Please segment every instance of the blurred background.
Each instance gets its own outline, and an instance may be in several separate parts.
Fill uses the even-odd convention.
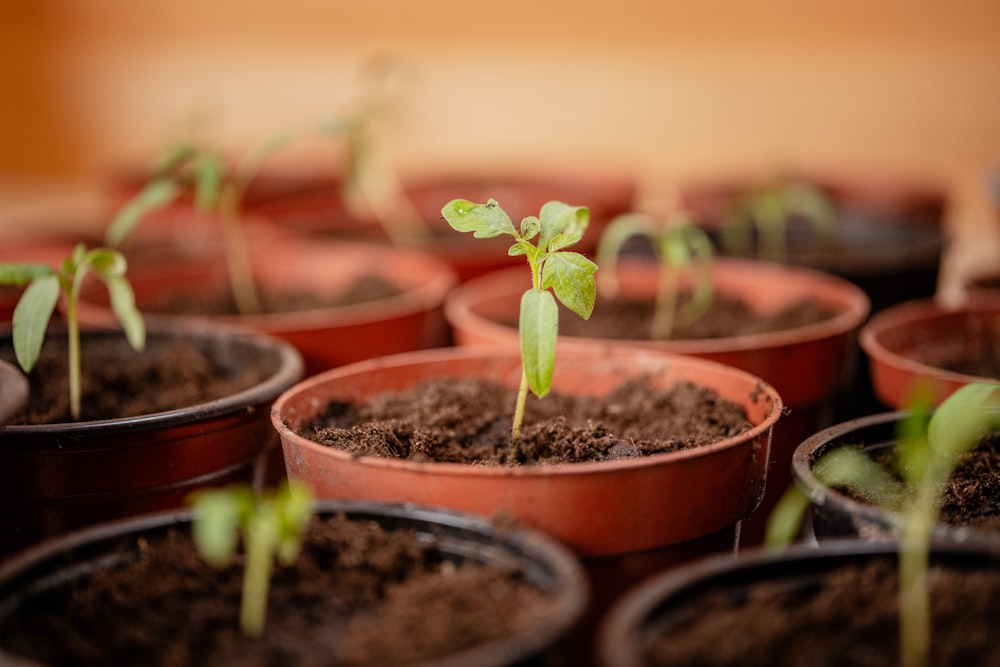
[[[964,266],[998,261],[997,219],[987,180],[1000,161],[1000,2],[993,0],[747,0],[488,1],[460,0],[142,0],[0,0],[0,240],[43,226],[97,225],[106,208],[101,189],[113,171],[147,165],[166,145],[197,131],[236,151],[279,129],[342,114],[358,97],[360,67],[376,53],[402,57],[417,75],[407,103],[389,129],[387,150],[401,174],[468,168],[566,166],[588,171],[625,170],[639,177],[644,205],[655,209],[685,179],[736,172],[803,168],[918,178],[945,184],[950,194],[949,222]],[[320,160],[306,154],[285,159]]]

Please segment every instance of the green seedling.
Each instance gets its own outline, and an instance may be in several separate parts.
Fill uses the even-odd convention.
[[[485,204],[478,204],[462,199],[455,199],[444,206],[441,212],[451,227],[460,232],[473,232],[476,238],[493,238],[503,235],[512,236],[515,241],[508,251],[510,256],[525,256],[530,269],[532,285],[522,296],[520,304],[519,331],[522,362],[522,374],[511,432],[512,444],[510,459],[515,459],[528,389],[541,399],[550,389],[554,372],[559,311],[556,299],[581,318],[590,319],[596,296],[595,274],[598,266],[582,254],[565,250],[579,241],[589,224],[589,208],[552,201],[544,203],[538,217],[528,216],[521,221],[520,228],[515,228],[508,215],[493,198]]]
[[[0,263],[0,284],[20,286],[27,285],[14,310],[12,321],[13,344],[18,363],[26,373],[32,370],[39,357],[47,330],[60,295],[65,299],[67,331],[70,407],[73,421],[81,418],[81,373],[80,332],[77,311],[81,286],[86,275],[92,274],[104,283],[109,293],[113,312],[121,325],[130,344],[138,352],[145,346],[145,328],[142,316],[136,308],[133,291],[126,277],[127,262],[120,252],[107,248],[87,250],[83,244],[78,244],[68,258],[63,260],[58,268],[36,263]]]
[[[783,262],[786,258],[786,244],[788,223],[795,217],[805,221],[821,234],[830,237],[836,234],[836,211],[831,201],[820,189],[807,182],[782,179],[750,190],[739,196],[723,218],[723,242],[732,250],[745,252],[752,247],[751,229],[756,228],[758,237],[758,256],[764,259]]]
[[[883,468],[857,448],[845,446],[829,451],[813,465],[813,472],[820,481],[831,488],[850,487],[878,500],[882,506],[902,516],[899,541],[900,633],[901,664],[905,667],[926,667],[928,660],[931,634],[930,607],[927,574],[931,541],[947,485],[963,455],[975,448],[987,434],[1000,428],[1000,384],[979,382],[965,385],[950,396],[929,416],[928,400],[917,398],[899,426],[894,457],[896,476]],[[791,486],[770,518],[766,543],[773,546],[782,546],[793,540],[809,503],[805,493],[796,486]]]
[[[653,339],[669,339],[673,334],[675,323],[690,324],[705,314],[712,304],[714,297],[712,274],[713,247],[706,233],[692,224],[689,216],[681,212],[664,224],[659,224],[649,216],[637,213],[628,213],[616,217],[608,224],[601,238],[597,252],[598,262],[604,269],[597,284],[603,294],[614,297],[618,292],[617,273],[616,269],[618,256],[627,241],[636,236],[648,239],[661,264],[651,334]],[[690,300],[680,307],[681,277],[686,269],[694,267],[694,281]]]
[[[238,542],[242,539],[245,556],[239,627],[246,637],[256,638],[262,635],[265,625],[271,574],[274,560],[285,567],[294,563],[300,551],[305,529],[312,515],[313,503],[311,491],[302,484],[290,482],[275,490],[257,495],[249,485],[237,484],[221,489],[209,489],[196,492],[189,498],[193,508],[193,539],[202,556],[211,566],[221,569],[229,566],[235,556]]]

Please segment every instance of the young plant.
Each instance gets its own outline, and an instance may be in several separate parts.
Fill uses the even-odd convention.
[[[595,274],[598,266],[580,253],[564,250],[579,241],[589,224],[589,208],[552,201],[544,203],[538,217],[527,216],[516,229],[508,215],[493,198],[485,204],[478,204],[462,199],[455,199],[444,206],[441,212],[451,227],[460,232],[473,232],[475,238],[493,238],[503,235],[513,236],[515,243],[507,250],[510,256],[525,256],[530,269],[532,285],[522,296],[520,304],[519,331],[522,362],[522,374],[511,432],[512,446],[509,458],[515,460],[528,389],[541,399],[550,390],[555,363],[559,311],[556,299],[583,319],[590,319],[596,296]]]
[[[306,527],[312,514],[313,506],[311,490],[300,483],[288,482],[277,489],[257,495],[249,485],[237,484],[221,489],[209,489],[196,492],[189,498],[193,508],[193,539],[206,562],[219,569],[227,567],[234,558],[238,540],[242,539],[245,557],[240,614],[240,627],[245,636],[253,638],[261,636],[265,626],[270,579],[274,559],[284,566],[291,565],[298,556]]]
[[[729,248],[745,251],[751,247],[750,233],[752,228],[757,229],[758,243],[758,254],[761,258],[776,261],[784,261],[786,257],[787,224],[794,218],[802,218],[822,235],[833,236],[836,232],[836,211],[831,201],[819,188],[805,181],[780,179],[742,194],[723,217],[723,240]]]
[[[712,304],[714,293],[711,277],[714,252],[710,239],[704,231],[692,224],[688,215],[681,213],[661,225],[649,216],[637,213],[628,213],[617,216],[609,223],[602,236],[597,251],[598,262],[604,269],[597,285],[603,294],[614,297],[618,291],[616,266],[619,254],[627,241],[636,236],[648,239],[661,264],[651,332],[653,339],[668,339],[672,336],[676,321],[689,325],[704,315]],[[694,280],[691,298],[684,306],[679,306],[682,274],[689,267],[694,267]]]
[[[104,283],[110,296],[112,309],[122,327],[131,346],[137,351],[142,351],[145,343],[145,326],[141,315],[136,308],[132,288],[125,276],[127,268],[127,261],[118,251],[106,248],[87,250],[83,244],[78,244],[68,258],[64,259],[58,268],[36,263],[0,263],[0,284],[27,285],[14,310],[12,321],[13,344],[18,363],[26,373],[31,371],[38,359],[51,318],[60,296],[64,296],[66,311],[70,406],[72,420],[79,420],[81,416],[81,374],[80,333],[77,312],[80,288],[86,275],[92,274]]]
[[[981,382],[965,385],[950,396],[928,417],[928,401],[917,399],[899,425],[894,459],[897,478],[857,448],[846,446],[831,450],[813,465],[813,473],[826,486],[854,488],[871,498],[878,498],[883,506],[902,515],[898,550],[900,602],[900,656],[903,667],[925,667],[928,663],[931,629],[927,573],[931,540],[947,485],[963,455],[975,448],[987,434],[1000,428],[1000,384]],[[797,486],[792,486],[779,503],[769,521],[767,543],[773,546],[788,544],[793,538],[810,501]]]

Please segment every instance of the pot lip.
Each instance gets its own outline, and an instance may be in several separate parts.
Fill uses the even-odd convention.
[[[917,328],[928,324],[983,314],[1000,316],[1000,295],[980,294],[960,306],[950,309],[943,307],[932,297],[907,301],[887,308],[873,315],[859,330],[858,344],[871,360],[916,376],[931,376],[959,384],[966,384],[979,381],[999,381],[994,379],[961,373],[930,365],[899,353],[886,345],[883,339],[887,332],[901,328]]]
[[[813,474],[813,464],[817,454],[823,452],[830,444],[840,440],[846,441],[853,435],[862,441],[866,432],[894,427],[909,414],[909,410],[896,410],[862,417],[835,424],[817,432],[805,440],[793,451],[791,465],[793,481],[806,493],[811,504],[817,506],[832,506],[852,516],[856,516],[873,525],[881,526],[889,530],[896,530],[903,524],[903,518],[900,514],[869,503],[858,501],[823,483]],[[973,527],[951,525],[938,521],[933,530],[936,538],[972,543],[978,540],[989,543],[1000,544],[1000,536],[991,531]],[[889,440],[895,441],[895,435],[889,435]]]
[[[441,525],[456,532],[456,540],[464,536],[489,539],[498,544],[490,550],[521,550],[525,560],[550,568],[553,581],[552,593],[560,600],[555,622],[550,621],[539,629],[534,627],[511,636],[482,644],[441,659],[417,664],[427,667],[459,667],[466,664],[498,665],[496,654],[505,657],[512,651],[528,655],[543,649],[568,631],[583,615],[590,596],[589,585],[581,562],[565,545],[543,532],[523,524],[503,525],[483,516],[413,503],[400,503],[363,500],[332,500],[316,499],[314,503],[315,515],[329,515],[341,512],[360,517],[413,520],[416,524]],[[49,563],[56,564],[77,549],[132,534],[191,522],[193,511],[188,508],[144,514],[73,531],[29,548],[0,563],[0,588],[8,587],[22,576],[33,576],[33,571],[44,570]],[[11,657],[0,647],[0,658]],[[36,664],[26,660],[25,666]]]
[[[560,335],[562,339],[580,344],[590,341],[604,344],[629,345],[649,347],[682,354],[705,354],[756,349],[777,348],[838,337],[856,330],[868,318],[871,308],[870,300],[861,288],[835,275],[811,268],[770,262],[724,257],[719,257],[712,261],[724,270],[787,274],[787,281],[792,284],[807,278],[831,286],[844,295],[843,299],[833,305],[838,312],[835,316],[826,320],[785,330],[729,337],[659,341],[645,340],[628,340]],[[445,301],[444,310],[446,318],[453,326],[473,320],[476,326],[504,336],[516,335],[516,329],[473,313],[472,306],[487,289],[497,284],[505,285],[514,282],[507,277],[524,271],[517,267],[494,272],[471,280],[456,287]],[[636,260],[620,262],[622,269],[640,272],[656,272],[655,263]]]
[[[299,382],[276,399],[271,408],[271,420],[282,441],[292,442],[298,447],[356,465],[426,474],[516,478],[540,478],[562,475],[616,474],[624,470],[674,464],[754,442],[761,438],[769,440],[773,427],[783,412],[783,402],[776,390],[766,381],[740,369],[718,362],[683,355],[630,348],[603,348],[590,351],[566,351],[556,358],[584,358],[646,365],[650,363],[679,364],[689,368],[704,368],[716,373],[722,372],[742,379],[748,384],[748,392],[759,392],[759,400],[770,402],[770,408],[763,421],[738,435],[699,447],[638,457],[603,461],[515,466],[485,466],[460,463],[415,461],[369,456],[355,456],[347,452],[324,446],[296,433],[284,420],[284,408],[293,398],[316,388],[375,370],[382,370],[426,363],[438,364],[444,362],[464,359],[490,361],[520,358],[519,352],[507,346],[478,345],[415,351],[363,361],[325,371]]]
[[[741,577],[742,583],[750,583],[755,579],[765,579],[769,573],[781,577],[798,565],[811,564],[818,569],[825,562],[839,563],[858,557],[874,557],[889,556],[897,553],[897,544],[891,541],[876,542],[857,538],[843,538],[823,542],[818,545],[799,543],[780,549],[757,546],[741,551],[737,559],[731,554],[711,555],[657,575],[631,590],[616,602],[602,620],[598,631],[601,656],[609,667],[622,667],[639,664],[637,652],[640,646],[638,633],[644,622],[654,615],[667,599],[707,583],[720,576],[733,572],[747,575]],[[930,552],[945,558],[995,558],[997,545],[972,542],[935,541]]]
[[[83,436],[95,434],[109,435],[120,432],[137,432],[188,424],[194,419],[199,421],[246,411],[250,407],[268,403],[302,378],[304,371],[302,354],[291,344],[279,338],[243,327],[213,324],[195,320],[161,321],[154,318],[147,322],[147,337],[169,337],[180,333],[197,338],[220,340],[233,337],[251,345],[261,351],[274,350],[279,365],[272,375],[260,383],[228,396],[190,406],[143,415],[97,420],[43,424],[0,425],[0,439],[6,431],[13,437],[40,438],[55,436]],[[120,331],[103,327],[81,329],[81,336],[123,335]],[[10,337],[10,326],[0,329],[4,336]]]

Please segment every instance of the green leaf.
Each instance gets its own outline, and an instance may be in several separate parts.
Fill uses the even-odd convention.
[[[581,254],[573,252],[560,252],[549,256],[543,267],[541,285],[543,289],[552,288],[560,301],[569,309],[584,319],[588,319],[592,313],[596,297],[596,284],[593,276],[599,268],[596,264]]]
[[[974,382],[961,387],[942,402],[932,416],[928,425],[928,439],[931,447],[938,455],[955,458],[976,446],[987,430],[1000,426],[1000,385],[994,383]]]
[[[168,176],[179,169],[186,163],[194,158],[197,154],[197,149],[192,143],[181,143],[170,147],[155,161],[153,168],[153,173],[155,178]]]
[[[617,216],[608,223],[601,236],[596,253],[598,263],[603,269],[600,279],[602,289],[612,296],[618,292],[617,274],[617,262],[622,249],[629,239],[635,236],[652,237],[653,233],[653,226],[649,217],[643,214],[635,213],[626,213]]]
[[[462,232],[473,231],[476,238],[492,238],[505,234],[517,237],[516,231],[508,215],[495,200],[490,199],[487,204],[478,204],[462,199],[454,199],[442,208],[442,214],[453,229]]]
[[[197,209],[202,212],[208,212],[214,210],[218,204],[223,181],[223,167],[221,157],[214,153],[201,153],[193,164],[193,168],[195,183],[195,201]]]
[[[167,177],[160,177],[148,182],[137,194],[127,201],[113,218],[105,233],[105,240],[109,245],[118,246],[129,236],[137,225],[150,213],[164,207],[174,201],[180,195],[180,189],[172,179]]]
[[[30,372],[37,361],[44,339],[46,330],[59,297],[60,291],[59,277],[55,274],[51,273],[34,280],[24,291],[14,311],[12,319],[13,342],[18,363],[25,372]]]
[[[530,289],[523,294],[521,301],[519,327],[523,367],[530,388],[536,396],[542,397],[550,391],[555,362],[555,356],[558,328],[558,307],[551,293],[542,289]]]
[[[548,249],[555,238],[561,234],[576,235],[577,240],[581,237],[589,224],[590,214],[588,207],[573,206],[557,201],[549,201],[542,206],[539,218],[541,230],[541,235],[537,243],[539,248]]]
[[[104,280],[109,293],[112,309],[123,329],[127,339],[135,351],[142,351],[145,345],[146,333],[143,317],[136,307],[133,291],[128,281],[123,277],[111,277]]]
[[[213,567],[221,568],[227,565],[235,553],[239,534],[239,528],[246,511],[245,498],[229,489],[201,491],[193,495],[193,515],[192,528],[194,541],[204,559]]]
[[[53,269],[45,264],[37,263],[14,263],[0,262],[0,284],[18,286],[26,284],[42,276],[53,273]]]
[[[882,467],[857,447],[844,446],[832,450],[822,456],[813,467],[814,476],[827,486],[834,487],[845,486],[858,490],[886,506],[897,509],[903,497],[903,487]]]
[[[524,218],[523,217],[520,228],[520,233],[523,240],[527,241],[537,236],[540,230],[540,224],[539,219],[535,216],[528,216]]]
[[[126,273],[127,267],[127,263],[124,256],[119,252],[111,249],[103,248],[100,248],[89,251],[84,258],[84,264],[89,265],[94,272],[103,280],[118,278],[122,277]]]
[[[508,256],[521,256],[527,254],[528,248],[530,245],[520,241],[508,247]]]

